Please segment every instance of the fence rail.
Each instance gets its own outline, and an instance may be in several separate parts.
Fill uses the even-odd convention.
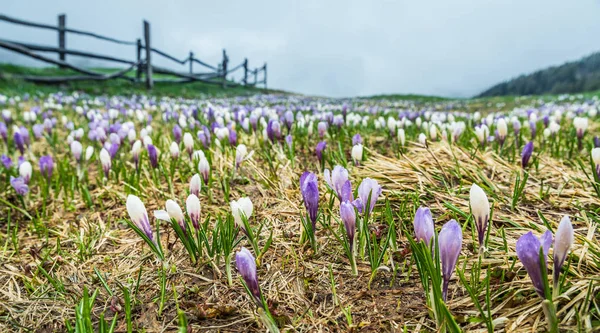
[[[0,39],[0,48],[6,49],[16,53],[67,69],[72,70],[82,75],[54,76],[16,75],[24,80],[41,83],[63,83],[71,81],[93,80],[100,81],[116,79],[122,79],[137,83],[145,82],[147,88],[151,90],[155,82],[180,84],[194,82],[201,82],[220,85],[224,88],[235,85],[252,86],[262,85],[267,89],[267,64],[253,69],[249,69],[247,57],[242,63],[230,68],[227,52],[223,49],[221,62],[214,66],[195,57],[194,52],[190,52],[186,58],[180,59],[162,50],[152,47],[150,23],[143,20],[143,36],[135,41],[127,41],[105,36],[95,33],[66,27],[66,14],[58,15],[58,25],[56,26],[28,21],[0,14],[0,21],[36,28],[58,31],[58,46],[42,45],[4,39]],[[132,60],[101,54],[67,48],[67,33],[85,36],[122,45],[136,46],[136,58]],[[128,67],[111,73],[101,73],[66,62],[67,55],[107,61],[128,65]],[[153,54],[181,65],[188,64],[189,68],[187,73],[153,65]],[[227,77],[233,73],[243,70],[243,78],[237,82]],[[176,79],[153,78],[153,73],[171,75]],[[193,64],[198,64],[204,68],[204,72],[193,72]],[[58,59],[45,56],[38,53],[53,53],[58,54]],[[127,75],[135,70],[135,76]],[[253,75],[253,82],[249,80],[249,75]],[[258,78],[262,73],[262,79]]]

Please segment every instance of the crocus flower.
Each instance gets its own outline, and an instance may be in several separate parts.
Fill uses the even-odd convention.
[[[471,211],[473,215],[478,235],[480,250],[483,245],[487,227],[489,223],[490,209],[489,202],[486,194],[481,187],[474,183],[470,190],[470,201]]]
[[[370,203],[368,208],[370,214],[374,207],[379,196],[382,192],[382,188],[377,181],[370,178],[365,178],[361,183],[358,189],[358,197],[353,203],[361,213],[365,213],[367,208],[367,204],[370,197]]]
[[[325,180],[328,185],[336,194],[340,202],[349,201],[353,201],[353,196],[352,191],[351,184],[348,178],[348,172],[343,166],[336,165],[331,173],[328,168],[324,172],[324,176]]]
[[[359,165],[362,160],[363,154],[363,145],[359,143],[353,146],[351,154],[352,158],[354,161],[355,165]]]
[[[431,213],[430,209],[426,207],[419,207],[415,213],[414,222],[414,226],[415,234],[417,241],[424,241],[429,248],[431,240],[434,235],[434,224]]]
[[[324,141],[322,141],[318,143],[316,147],[316,155],[319,161],[319,163],[321,163],[323,158],[323,152],[325,149],[327,145],[328,144]]]
[[[246,145],[242,144],[241,144],[236,147],[235,165],[237,169],[246,158],[246,156],[248,153]]]
[[[315,174],[307,171],[308,172],[304,172],[300,178],[300,188],[303,199],[304,204],[307,211],[313,227],[313,231],[317,230],[316,229],[316,223],[318,214],[319,196],[318,183],[317,178]]]
[[[148,144],[147,147],[148,156],[151,164],[152,168],[156,169],[158,166],[158,152],[156,148],[153,144]]]
[[[553,271],[554,281],[554,285],[557,286],[558,284],[560,271],[564,263],[570,249],[574,241],[574,233],[572,224],[568,215],[565,215],[561,220],[559,225],[556,231],[554,245],[554,267]]]
[[[253,212],[253,205],[251,201],[248,197],[243,197],[237,200],[232,200],[230,203],[232,213],[235,222],[241,229],[245,230],[243,220],[243,218],[249,219]]]
[[[237,133],[234,129],[230,129],[229,132],[229,142],[231,146],[236,146],[237,144]]]
[[[8,129],[5,123],[4,122],[0,122],[0,136],[5,142],[6,143],[8,139]]]
[[[20,177],[22,177],[25,183],[28,184],[31,178],[32,172],[32,166],[30,162],[26,161],[19,165],[19,173]]]
[[[271,142],[275,142],[277,139],[278,141],[281,136],[281,127],[279,121],[275,120],[270,120],[268,123],[266,130],[267,130],[267,135],[269,139]]]
[[[203,155],[200,159],[198,166],[199,173],[201,174],[205,185],[208,185],[210,170],[210,166],[208,160]]]
[[[44,129],[44,126],[41,124],[36,124],[32,126],[32,128],[34,135],[35,138],[38,139],[42,137]]]
[[[4,167],[4,168],[9,169],[12,167],[13,163],[10,157],[4,154],[0,156],[0,159]]]
[[[48,179],[50,179],[52,176],[54,165],[53,158],[49,155],[45,156],[40,157],[39,161],[39,165],[40,169],[42,175]]]
[[[588,118],[582,117],[575,117],[573,120],[573,124],[576,130],[576,133],[579,140],[581,140],[583,137],[588,127]]]
[[[340,203],[340,216],[344,225],[348,238],[350,246],[351,252],[353,248],[355,234],[356,230],[356,214],[354,206],[348,201]]]
[[[187,197],[186,202],[186,210],[195,229],[198,230],[199,228],[199,222],[201,210],[201,206],[200,202],[198,198],[195,194],[191,194]]]
[[[358,144],[362,144],[362,139],[361,135],[357,133],[358,134],[355,134],[352,138],[352,142],[353,146]]]
[[[458,257],[459,257],[462,245],[462,230],[459,224],[455,220],[451,220],[442,227],[438,237],[438,244],[442,269],[443,287],[443,298],[446,302],[447,296],[448,284],[455,268]]]
[[[94,147],[92,146],[88,146],[86,149],[85,153],[85,157],[86,161],[89,161],[93,155],[94,153]]]
[[[404,129],[398,129],[398,140],[401,146],[404,146],[406,138]]]
[[[119,144],[115,143],[111,143],[113,144],[109,144],[108,151],[110,155],[111,159],[113,159],[116,155],[118,151],[119,147]]]
[[[16,146],[22,155],[23,154],[25,149],[25,143],[23,137],[20,132],[21,131],[15,131],[13,135],[13,139]]]
[[[10,182],[11,186],[15,189],[16,193],[22,196],[26,195],[28,193],[29,189],[29,188],[23,177],[18,177],[16,178],[12,176],[10,176]]]
[[[289,134],[285,137],[285,141],[289,149],[292,149],[293,147],[293,138],[291,134]]]
[[[182,135],[182,130],[180,126],[176,124],[173,128],[173,134],[175,141],[177,144],[181,143]]]
[[[82,154],[83,148],[80,142],[78,141],[73,141],[70,145],[70,150],[73,156],[77,162],[79,162]]]
[[[593,140],[594,146],[596,148],[600,147],[600,137],[596,136],[595,136]]]
[[[110,155],[108,151],[104,148],[102,148],[102,149],[99,156],[100,157],[100,161],[106,178],[108,178],[112,163]]]
[[[418,137],[418,140],[420,144],[426,147],[427,147],[427,138],[425,134],[424,133],[420,133]]]
[[[256,266],[256,261],[254,257],[249,250],[242,246],[241,250],[236,253],[236,266],[238,271],[244,280],[250,291],[254,297],[256,304],[262,307],[261,294],[258,282]]]
[[[174,160],[178,159],[180,153],[179,146],[176,142],[172,142],[169,149],[170,151],[171,158]]]
[[[327,130],[327,123],[322,121],[318,123],[317,127],[318,133],[321,138],[324,137],[325,134]]]
[[[137,169],[139,164],[139,158],[141,151],[142,146],[142,142],[139,140],[137,140],[133,143],[131,151],[132,157]]]
[[[600,148],[593,148],[591,151],[591,153],[592,159],[595,165],[595,171],[599,178],[600,180]]]
[[[539,253],[541,248],[543,248],[544,257],[545,261],[542,265],[547,265],[547,257],[549,249],[552,243],[552,233],[548,230],[542,235],[541,240],[530,231],[519,238],[516,244],[516,252],[519,259],[525,268],[533,284],[536,291],[540,297],[545,298],[545,291],[543,286],[542,273]]]
[[[508,127],[505,119],[503,118],[499,118],[501,119],[498,119],[496,127],[497,127],[497,133],[498,139],[500,143],[500,146],[503,146],[505,140],[508,132]]]
[[[198,196],[201,188],[201,180],[199,174],[194,174],[191,179],[190,182],[190,194],[194,194],[194,195]]]
[[[184,232],[186,231],[185,216],[184,218],[183,212],[180,206],[174,200],[168,199],[165,204],[166,210],[168,214],[171,219],[175,219],[181,228]]]
[[[192,157],[192,154],[194,150],[194,141],[192,135],[188,132],[186,132],[183,137],[184,146],[191,160]]]
[[[131,220],[139,229],[143,231],[146,236],[151,240],[153,240],[153,235],[151,227],[148,218],[147,212],[144,203],[137,196],[129,194],[127,198],[126,205],[127,210]]]
[[[534,149],[533,141],[529,141],[524,147],[522,151],[521,156],[522,168],[524,169],[526,168],[531,157]]]

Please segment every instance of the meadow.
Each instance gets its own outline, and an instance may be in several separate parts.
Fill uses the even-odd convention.
[[[600,248],[598,236],[600,180],[599,98],[595,94],[460,100],[413,96],[375,96],[370,98],[332,99],[283,94],[262,94],[257,90],[243,96],[169,97],[138,92],[101,94],[31,89],[26,93],[8,89],[0,96],[2,152],[0,168],[0,329],[4,332],[489,332],[587,332],[600,328]]]

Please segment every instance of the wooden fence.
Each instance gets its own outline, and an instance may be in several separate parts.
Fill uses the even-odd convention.
[[[212,84],[218,84],[225,88],[230,85],[256,86],[262,84],[266,90],[267,84],[267,65],[249,70],[247,57],[241,64],[234,66],[229,66],[229,58],[224,48],[222,54],[222,61],[215,67],[195,57],[194,53],[190,51],[189,55],[183,59],[179,59],[163,51],[151,46],[151,27],[148,21],[143,20],[143,40],[139,38],[135,41],[121,40],[82,30],[67,28],[65,14],[58,15],[58,26],[26,21],[0,14],[0,21],[31,27],[57,31],[58,35],[58,47],[0,39],[0,47],[44,62],[77,72],[80,75],[58,76],[45,76],[23,75],[16,76],[25,80],[40,83],[62,83],[71,81],[123,79],[133,82],[145,82],[147,88],[151,90],[155,82],[178,83],[201,82]],[[132,60],[84,51],[67,49],[67,33],[90,37],[97,39],[122,45],[132,46],[135,50],[136,59]],[[128,65],[124,69],[111,73],[102,73],[71,64],[67,62],[67,55],[73,55],[91,59],[103,60]],[[189,65],[188,73],[173,70],[153,65],[152,60],[154,56],[159,56],[181,65]],[[243,69],[243,77],[238,83],[227,79],[228,75],[238,71]],[[153,73],[172,75],[175,79],[153,78]],[[58,59],[45,56],[38,53],[58,53]],[[200,64],[202,71],[194,72],[194,64]],[[128,75],[131,71],[135,71],[135,76]],[[262,73],[262,79],[258,78]]]

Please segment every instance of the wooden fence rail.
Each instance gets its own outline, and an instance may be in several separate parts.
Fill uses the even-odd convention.
[[[121,40],[86,31],[66,27],[66,14],[58,15],[58,25],[54,26],[15,18],[0,14],[0,20],[8,23],[42,29],[54,30],[58,32],[58,47],[31,43],[0,39],[0,47],[22,55],[80,73],[82,75],[55,76],[16,75],[24,80],[42,83],[64,83],[69,81],[122,79],[137,83],[144,82],[148,89],[152,89],[155,82],[178,83],[201,82],[220,85],[224,88],[235,85],[254,86],[262,84],[266,89],[267,83],[267,65],[249,70],[247,57],[242,63],[232,67],[229,66],[229,58],[225,49],[223,49],[221,62],[215,66],[209,64],[195,57],[194,52],[190,51],[188,56],[180,60],[176,57],[152,46],[151,33],[151,24],[147,21],[143,20],[143,36],[133,41]],[[101,54],[67,48],[67,34],[76,34],[122,45],[135,46],[136,59],[132,60]],[[67,55],[72,55],[87,58],[108,61],[128,65],[128,67],[111,73],[99,73],[67,62]],[[154,65],[153,60],[153,55],[157,55],[180,65],[188,65],[190,69],[186,73]],[[229,75],[243,69],[243,75],[239,82],[228,79]],[[153,78],[153,73],[171,75],[176,79]],[[203,67],[205,71],[193,73],[194,63]],[[35,52],[59,54],[57,59],[45,56]],[[253,84],[248,81],[249,75],[253,75]],[[136,71],[134,76],[127,75],[132,71]],[[262,73],[263,79],[257,78]]]

